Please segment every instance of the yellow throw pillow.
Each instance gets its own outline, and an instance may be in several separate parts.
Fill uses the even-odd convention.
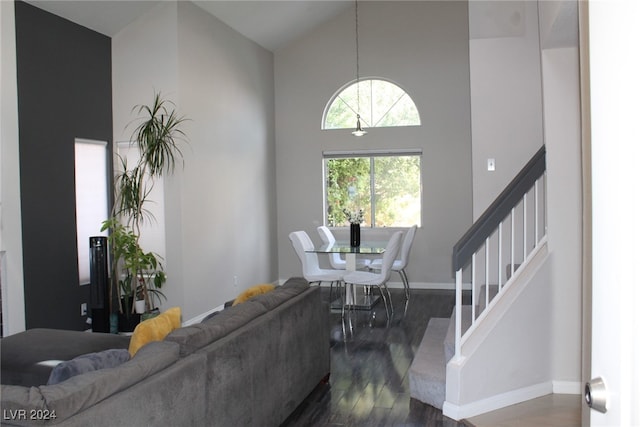
[[[129,348],[129,352],[132,358],[138,350],[150,342],[163,340],[171,331],[181,326],[181,311],[180,307],[174,307],[165,311],[157,316],[139,323],[136,327],[131,338]]]
[[[252,287],[246,290],[239,295],[234,301],[232,305],[234,306],[244,302],[255,296],[269,292],[275,289],[275,286],[272,284],[260,284]]]

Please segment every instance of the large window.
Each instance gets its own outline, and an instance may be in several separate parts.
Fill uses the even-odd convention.
[[[391,82],[379,79],[365,79],[359,81],[359,106],[358,102],[358,82],[352,83],[337,92],[327,105],[323,118],[322,129],[341,129],[354,128],[356,121],[356,115],[359,109],[363,128],[375,127],[412,126],[421,125],[420,116],[413,100],[402,88]]]
[[[390,152],[371,151],[351,153],[337,152],[324,152],[325,191],[325,221],[328,226],[345,226],[349,224],[343,210],[355,213],[361,209],[365,212],[363,226],[380,227],[407,227],[416,224],[421,226],[421,152],[413,150],[397,150]]]

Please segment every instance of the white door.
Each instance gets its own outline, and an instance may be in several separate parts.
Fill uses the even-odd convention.
[[[593,254],[591,378],[602,378],[605,388],[606,412],[589,411],[589,419],[583,421],[583,425],[600,426],[640,426],[640,309],[640,184],[640,0],[597,0],[588,3],[590,73],[593,221]]]

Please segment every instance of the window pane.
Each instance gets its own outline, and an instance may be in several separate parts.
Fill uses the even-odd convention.
[[[408,227],[420,223],[421,192],[420,177],[420,158],[416,156],[397,156],[392,157],[376,157],[374,161],[375,167],[375,226],[380,227]]]
[[[396,104],[405,94],[403,90],[397,86],[385,81],[378,80],[374,81],[371,89],[373,95],[372,110],[372,120],[373,126],[380,126],[380,123],[387,122],[389,126],[395,126],[392,120],[385,120],[386,117],[392,113]]]
[[[353,212],[363,209],[365,213],[364,225],[369,224],[371,219],[370,214],[371,195],[370,178],[370,158],[340,158],[340,159],[326,159],[326,191],[327,225],[332,226],[347,226],[348,222],[344,214],[343,209]]]
[[[377,127],[408,126],[414,125],[420,123],[420,119],[418,113],[412,100],[405,94],[394,104],[392,109],[385,114],[376,125]]]
[[[89,256],[89,237],[107,234],[100,232],[101,224],[108,217],[107,196],[107,142],[77,139],[75,143],[75,173],[77,238],[79,279],[81,285],[90,283]]]
[[[336,129],[349,128],[349,126],[353,126],[355,119],[355,113],[349,106],[348,102],[339,97],[335,101],[329,114],[330,114],[325,123],[326,129]]]

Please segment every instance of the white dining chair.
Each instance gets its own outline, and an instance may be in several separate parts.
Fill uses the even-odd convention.
[[[352,292],[352,296],[351,300],[355,302],[355,286],[359,285],[378,288],[384,302],[387,313],[388,319],[390,319],[393,309],[390,292],[386,286],[386,283],[389,279],[391,272],[391,267],[398,254],[403,233],[402,231],[397,231],[391,237],[385,248],[385,251],[382,258],[379,272],[363,271],[356,271],[347,273],[343,278],[345,285],[345,292]],[[345,306],[343,303],[342,312],[343,317],[345,312]],[[343,301],[347,300],[346,295]]]
[[[308,235],[305,231],[296,231],[289,234],[289,238],[292,243],[294,249],[302,264],[303,277],[310,283],[316,282],[320,284],[323,282],[330,282],[330,296],[334,283],[339,287],[342,282],[345,270],[325,269],[320,268],[318,257],[317,253],[313,252],[314,247],[313,243]]]
[[[329,245],[335,244],[336,240],[333,234],[329,228],[325,226],[318,226],[317,229],[319,235],[324,244]],[[339,270],[346,270],[346,260],[342,258],[339,253],[329,253],[329,261],[332,268]],[[356,269],[360,269],[367,268],[371,262],[371,259],[356,258]]]
[[[414,225],[409,228],[404,237],[402,245],[397,258],[393,263],[391,270],[399,273],[404,286],[406,299],[408,300],[410,296],[410,287],[408,277],[406,272],[406,268],[408,264],[410,252],[417,228],[418,226]],[[380,270],[382,262],[382,259],[376,259],[369,264],[369,269],[374,270]]]

